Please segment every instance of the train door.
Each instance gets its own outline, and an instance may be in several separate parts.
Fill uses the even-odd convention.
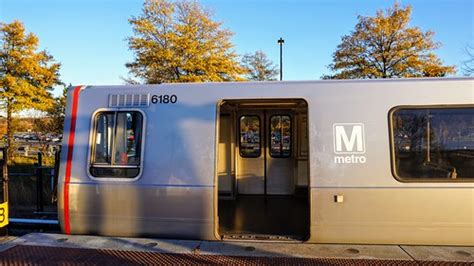
[[[307,151],[307,141],[302,140],[306,138],[307,124],[300,123],[307,114],[307,106],[304,100],[268,100],[266,101],[226,101],[220,107],[218,159],[218,218],[219,233],[222,238],[255,239],[304,239],[309,236],[309,214],[308,177],[308,164],[300,163],[305,160],[301,155],[303,150]]]
[[[265,135],[268,139],[265,146],[266,160],[265,166],[266,168],[266,194],[271,195],[293,195],[295,188],[295,162],[292,150],[294,149],[293,138],[295,130],[294,130],[292,121],[294,120],[292,110],[267,110],[265,119],[266,123],[266,133]]]
[[[242,195],[261,195],[265,193],[265,156],[264,152],[265,148],[264,143],[264,128],[263,124],[264,120],[264,114],[262,110],[249,110],[238,111],[238,125],[236,128],[238,131],[236,135],[238,138],[237,144],[238,152],[236,169],[237,169],[236,183],[237,194]]]
[[[238,145],[239,155],[237,159],[237,193],[241,195],[291,195],[294,191],[294,160],[292,152],[292,143],[293,129],[292,125],[293,115],[291,110],[279,109],[272,109],[254,110],[250,109],[239,112],[238,131],[236,135],[239,136]]]

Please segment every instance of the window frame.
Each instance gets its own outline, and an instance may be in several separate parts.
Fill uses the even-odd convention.
[[[268,154],[269,154],[271,158],[288,158],[292,157],[293,151],[292,153],[293,147],[293,119],[291,115],[289,114],[273,114],[269,117],[268,128]],[[289,147],[290,147],[288,155],[284,156],[282,155],[283,153],[283,144],[282,146],[283,137],[280,141],[280,148],[281,146],[280,154],[281,155],[277,156],[272,155],[271,150],[271,131],[272,133],[271,126],[271,122],[273,117],[285,117],[283,116],[289,117],[290,123],[290,129],[289,133],[290,139],[290,143]]]
[[[128,182],[135,181],[141,177],[143,172],[144,164],[146,127],[146,116],[144,111],[140,109],[134,108],[100,108],[93,112],[90,122],[89,141],[87,164],[87,174],[90,179],[97,181],[111,181]],[[99,114],[108,112],[115,113],[115,118],[118,112],[136,112],[140,113],[142,117],[142,121],[140,147],[140,160],[138,165],[112,165],[100,163],[92,164],[93,160],[95,156],[95,146],[94,146],[96,138],[96,122]],[[91,167],[100,168],[110,168],[121,169],[125,168],[132,169],[139,169],[138,174],[134,177],[119,177],[107,176],[97,177],[91,174]],[[115,137],[116,131],[116,127],[115,125],[113,131]],[[113,149],[115,148],[115,142],[114,140]],[[112,162],[114,158],[111,157]]]
[[[261,157],[262,153],[262,126],[261,119],[260,115],[256,114],[242,114],[244,115],[240,115],[238,121],[238,134],[239,152],[240,157],[245,158],[257,158]],[[241,136],[241,118],[247,116],[252,117],[257,117],[259,122],[259,151],[258,155],[252,156],[248,155],[244,155],[242,152],[241,145],[242,147]]]
[[[393,177],[398,181],[404,183],[474,183],[474,177],[472,178],[418,178],[402,177],[397,174],[396,164],[395,143],[393,122],[394,112],[405,109],[474,109],[474,105],[470,104],[440,104],[438,105],[399,105],[391,108],[388,113],[389,144],[390,152],[390,156],[391,172]]]

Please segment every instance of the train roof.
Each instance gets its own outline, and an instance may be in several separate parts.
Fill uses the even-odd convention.
[[[223,86],[243,85],[248,86],[252,85],[257,86],[277,84],[279,85],[300,84],[328,84],[351,83],[372,83],[416,82],[439,82],[446,81],[444,82],[457,81],[474,81],[474,77],[434,77],[428,78],[401,78],[379,79],[344,79],[322,80],[303,80],[281,81],[245,81],[235,82],[236,81],[229,82],[208,82],[176,83],[145,84],[138,84],[100,85],[79,85],[82,86],[86,86],[89,88],[93,87],[98,88],[104,88],[119,87],[123,88],[128,87],[132,87],[136,88],[164,86],[169,87],[178,86],[180,87]],[[71,86],[70,88],[77,87],[75,86]]]

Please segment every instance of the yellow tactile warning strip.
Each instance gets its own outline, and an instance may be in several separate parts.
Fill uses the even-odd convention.
[[[444,265],[471,265],[466,262],[445,262],[390,260],[348,259],[306,258],[278,257],[253,257],[233,256],[211,255],[187,254],[175,254],[150,252],[96,249],[65,248],[40,246],[18,245],[0,253],[0,265],[102,265],[208,265]]]

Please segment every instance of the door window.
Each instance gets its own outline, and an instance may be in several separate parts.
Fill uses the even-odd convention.
[[[240,119],[240,123],[239,152],[242,157],[259,157],[261,152],[261,148],[260,125],[260,120],[258,116],[253,115],[251,116],[242,116]]]
[[[289,157],[291,154],[291,120],[290,116],[284,115],[279,115],[275,116],[271,116],[270,121],[270,156],[275,157]]]

